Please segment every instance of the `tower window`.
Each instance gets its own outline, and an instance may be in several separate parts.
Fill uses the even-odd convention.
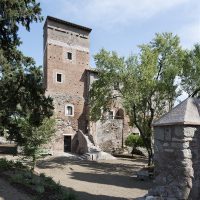
[[[114,90],[118,90],[119,88],[119,82],[115,82],[117,83],[114,83]]]
[[[71,52],[67,52],[67,59],[72,60],[72,53]]]
[[[57,82],[60,82],[61,84],[62,80],[62,74],[58,73],[57,74],[56,78]]]
[[[74,116],[74,106],[70,104],[69,104],[65,106],[65,116]]]
[[[108,117],[109,119],[113,119],[114,114],[113,111],[109,111],[108,113]]]

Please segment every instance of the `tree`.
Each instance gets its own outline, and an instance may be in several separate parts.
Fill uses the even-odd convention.
[[[31,170],[34,171],[35,166],[37,158],[39,158],[41,152],[41,148],[46,144],[51,141],[53,134],[54,136],[55,130],[54,131],[55,124],[55,120],[46,118],[43,120],[41,125],[37,127],[32,126],[30,122],[29,123],[30,118],[24,119],[23,117],[22,119],[18,119],[18,123],[19,123],[22,140],[19,141],[19,145],[22,147],[23,153],[25,157],[31,158]]]
[[[200,44],[196,44],[192,50],[186,52],[186,55],[184,60],[184,64],[182,76],[182,85],[184,90],[190,95],[194,92],[199,93],[200,87],[200,78],[199,74],[200,70]]]
[[[43,88],[43,74],[41,68],[37,67],[33,59],[29,57],[24,56],[22,52],[18,50],[19,45],[22,43],[18,34],[19,26],[23,26],[29,31],[31,22],[37,22],[42,20],[40,4],[33,0],[2,0],[0,3],[0,126],[1,132],[5,130],[7,131],[10,139],[13,139],[19,142],[23,139],[20,132],[20,128],[18,124],[18,119],[29,117],[29,121],[30,125],[36,127],[41,125],[46,117],[52,116],[53,112],[52,98],[45,96],[45,88]]]
[[[23,56],[21,52],[17,50],[17,48],[21,43],[20,39],[18,35],[19,25],[21,25],[26,28],[26,30],[30,31],[30,25],[33,21],[34,22],[42,21],[43,17],[41,15],[41,11],[40,4],[38,3],[34,0],[1,0],[0,5],[0,40],[1,54],[9,60],[17,61],[21,60]]]
[[[118,56],[115,52],[108,52],[105,50],[101,50],[95,57],[96,66],[99,73],[99,79],[93,83],[90,94],[91,100],[90,102],[91,106],[91,111],[90,115],[92,120],[96,121],[101,118],[102,110],[108,110],[112,100],[117,97],[112,95],[113,86],[118,82],[121,86],[118,90],[120,96],[133,125],[137,127],[144,142],[144,144],[148,152],[148,166],[152,163],[153,152],[152,151],[152,122],[167,111],[172,108],[175,100],[180,93],[177,90],[176,78],[180,73],[182,66],[184,55],[184,53],[180,46],[179,38],[169,33],[165,33],[161,34],[156,34],[155,38],[150,43],[139,46],[140,51],[139,55],[130,56],[127,60]]]

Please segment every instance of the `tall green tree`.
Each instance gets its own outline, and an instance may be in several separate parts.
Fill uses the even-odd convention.
[[[184,61],[183,73],[182,74],[182,85],[184,90],[190,95],[194,92],[196,91],[196,93],[200,94],[199,92],[200,88],[200,44],[196,44],[193,49],[187,51],[186,54]]]
[[[26,30],[30,31],[30,23],[35,22],[42,21],[40,4],[33,0],[1,0],[0,3],[0,128],[1,132],[7,130],[10,139],[15,139],[17,142],[22,140],[18,123],[18,118],[25,118],[29,117],[29,122],[31,126],[40,126],[45,118],[52,116],[53,110],[52,99],[45,96],[45,90],[43,87],[43,74],[41,68],[37,67],[33,59],[29,57],[24,56],[22,52],[18,50],[19,45],[22,43],[18,34],[19,26],[25,27]]]
[[[177,90],[176,78],[180,73],[183,64],[184,52],[181,48],[178,36],[174,36],[170,33],[164,33],[162,34],[156,34],[155,38],[150,43],[139,46],[140,51],[139,55],[130,56],[127,60],[119,56],[114,52],[109,52],[105,50],[101,50],[95,57],[96,64],[99,75],[99,79],[93,83],[90,94],[91,100],[91,114],[90,112],[91,119],[95,121],[101,118],[102,110],[107,110],[112,102],[116,95],[113,96],[113,88],[116,83],[119,83],[118,93],[122,100],[124,106],[131,120],[133,126],[137,127],[144,142],[144,144],[148,152],[148,164],[152,164],[152,158],[153,154],[152,149],[152,122],[157,118],[172,108],[175,100],[180,93]]]

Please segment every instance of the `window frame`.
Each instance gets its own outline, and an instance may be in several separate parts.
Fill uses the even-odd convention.
[[[59,83],[63,83],[63,74],[58,72],[56,74],[56,82]],[[61,75],[61,81],[58,81],[58,75]]]
[[[114,119],[114,111],[113,110],[109,110],[108,113],[108,119],[110,120]],[[110,117],[112,116],[112,118]],[[112,112],[112,115],[111,114]]]
[[[68,60],[72,60],[73,59],[72,56],[72,52],[67,52],[67,56],[66,56]]]
[[[65,116],[70,116],[74,116],[74,105],[70,104],[66,104],[65,107]],[[68,112],[67,108],[70,107],[72,108],[72,113],[73,114],[69,115]]]

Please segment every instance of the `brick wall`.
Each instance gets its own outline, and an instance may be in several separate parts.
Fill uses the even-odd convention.
[[[57,133],[57,137],[60,138],[55,147],[56,150],[62,150],[64,145],[62,138],[64,134],[68,134],[63,127],[61,132],[60,127],[70,126],[75,131],[79,129],[85,133],[87,130],[86,110],[87,92],[87,80],[86,71],[89,67],[89,30],[85,30],[77,25],[77,26],[69,23],[49,18],[47,18],[44,28],[44,84],[48,95],[54,98],[55,117],[63,123],[58,126]],[[74,105],[74,116],[66,116],[65,109],[65,105]],[[61,74],[62,78],[61,82],[57,82],[57,74]],[[68,59],[68,53],[71,53],[72,59]]]

